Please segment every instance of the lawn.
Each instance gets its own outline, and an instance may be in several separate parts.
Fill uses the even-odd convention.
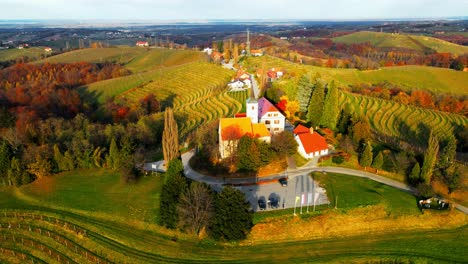
[[[387,211],[392,215],[416,215],[421,213],[417,205],[417,200],[413,195],[394,188],[368,179],[345,175],[329,173],[324,174],[320,173],[313,173],[314,180],[319,181],[321,186],[325,188],[332,207],[346,210],[354,208],[380,204],[385,205]]]
[[[21,187],[19,191],[23,196],[33,200],[40,204],[46,204],[55,207],[84,211],[90,213],[97,212],[129,219],[151,222],[155,222],[157,217],[159,205],[159,194],[162,184],[162,176],[157,176],[143,177],[135,184],[126,184],[121,181],[119,173],[104,169],[97,170],[77,170],[72,172],[68,172],[40,179],[29,185]]]
[[[33,60],[36,60],[41,59],[41,55],[45,55],[48,53],[44,51],[44,48],[38,47],[30,47],[32,48],[22,49],[12,49],[0,50],[0,61],[3,61],[14,60],[21,57],[28,57]]]

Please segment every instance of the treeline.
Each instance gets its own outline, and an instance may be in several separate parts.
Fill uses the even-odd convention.
[[[122,174],[126,181],[133,181],[137,175],[134,169],[144,163],[146,155],[153,150],[155,145],[160,144],[162,126],[160,118],[147,116],[140,119],[138,123],[116,124],[107,124],[93,123],[81,113],[69,121],[62,118],[51,118],[38,122],[28,128],[27,138],[19,138],[14,127],[1,130],[2,135],[0,157],[0,184],[9,185],[18,185],[25,184],[36,178],[64,171],[69,171],[79,168],[95,168],[104,167],[122,171]],[[16,173],[8,173],[9,169]]]
[[[357,94],[375,97],[387,100],[392,100],[407,105],[411,105],[428,109],[458,114],[463,115],[468,117],[468,100],[466,96],[458,96],[447,94],[434,94],[428,91],[417,90],[411,91],[405,91],[388,83],[383,83],[374,85],[362,84],[351,86],[350,91]]]

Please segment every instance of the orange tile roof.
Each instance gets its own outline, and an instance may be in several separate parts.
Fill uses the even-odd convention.
[[[270,136],[270,133],[266,127],[265,124],[261,123],[257,123],[259,124],[252,124],[252,133],[255,138],[260,137],[265,137]]]
[[[298,135],[304,149],[307,154],[313,153],[317,151],[320,151],[328,149],[328,146],[326,142],[325,138],[316,132],[314,133],[303,133]]]
[[[270,136],[270,134],[265,125],[266,124],[251,124],[251,118],[247,117],[243,117],[239,118],[220,118],[221,138],[226,141],[229,138],[237,139],[245,135],[248,135],[255,138],[262,137]]]
[[[304,133],[310,133],[310,128],[308,128],[300,124],[294,129],[293,133],[297,135]]]

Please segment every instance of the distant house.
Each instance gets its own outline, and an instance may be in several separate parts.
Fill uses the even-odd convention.
[[[203,52],[209,55],[211,55],[213,51],[213,49],[208,47],[204,49],[203,48]]]
[[[234,80],[228,83],[228,87],[230,91],[237,91],[246,90],[244,89],[245,83],[239,80]]]
[[[150,44],[146,41],[137,41],[136,44],[136,46],[141,47],[148,47],[149,45]]]
[[[274,68],[269,69],[271,70],[266,71],[266,76],[269,82],[272,82],[283,77],[284,73],[282,70]],[[258,69],[256,73],[257,77],[261,78],[262,74],[263,74],[263,70],[262,69]]]
[[[314,132],[312,128],[308,128],[302,125],[298,125],[294,130],[295,138],[298,144],[298,151],[300,155],[307,159],[310,159],[314,157],[318,157],[328,155],[328,146],[324,137],[322,137],[318,132]]]
[[[265,55],[263,53],[263,51],[259,50],[258,50],[251,50],[251,55],[256,57],[261,56]]]
[[[44,50],[46,52],[52,52],[52,48],[48,47],[45,47]]]

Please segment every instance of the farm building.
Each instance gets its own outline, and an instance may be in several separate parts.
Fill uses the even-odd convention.
[[[138,41],[137,43],[136,41],[136,46],[143,47],[148,47],[149,45],[150,44],[146,41]]]
[[[298,144],[298,151],[300,155],[307,159],[310,159],[314,157],[318,157],[328,155],[328,146],[324,137],[322,137],[319,133],[315,132],[312,128],[308,128],[302,125],[298,125],[294,130],[295,138]]]

